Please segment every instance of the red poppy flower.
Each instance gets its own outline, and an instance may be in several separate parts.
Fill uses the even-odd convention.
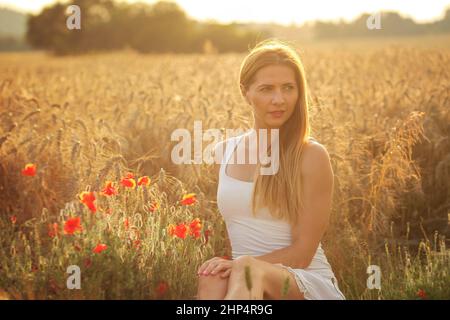
[[[48,236],[52,238],[56,237],[57,235],[58,237],[58,223],[52,223],[54,224],[49,224],[48,227]]]
[[[27,163],[29,164],[26,164],[24,169],[22,169],[21,174],[25,176],[35,176],[36,174],[36,165],[31,163]]]
[[[125,187],[134,189],[136,186],[136,182],[134,178],[129,177],[125,177],[121,179],[121,185]]]
[[[185,194],[180,202],[184,205],[192,205],[196,203],[197,202],[196,195],[195,193],[188,193],[190,194]]]
[[[117,189],[113,186],[113,182],[111,181],[107,181],[105,186],[101,193],[102,194],[106,196],[110,196],[117,195],[118,193]]]
[[[183,223],[181,223],[176,226],[172,224],[169,225],[168,230],[169,235],[178,237],[179,238],[185,239],[188,230],[187,226]]]
[[[198,238],[201,236],[201,230],[202,226],[201,222],[199,218],[196,218],[190,223],[189,228],[189,234],[193,237],[197,239]]]
[[[425,290],[421,289],[420,288],[417,292],[417,296],[421,298],[422,299],[426,299],[427,297]]]
[[[143,176],[138,179],[138,184],[139,186],[143,185],[147,186],[150,185],[151,179],[147,176]]]
[[[17,220],[17,217],[14,215],[10,217],[10,220],[12,224],[16,224]]]
[[[96,206],[95,206],[94,202],[96,199],[94,193],[95,192],[90,192],[84,191],[79,195],[81,202],[87,206],[91,212],[95,213],[97,210]]]
[[[157,295],[160,297],[162,296],[168,291],[169,287],[168,283],[164,281],[160,281],[155,289]]]
[[[187,228],[185,224],[184,223],[180,223],[182,224],[177,225],[175,229],[175,235],[180,238],[184,239],[186,236],[187,232]]]
[[[71,235],[78,231],[82,232],[82,227],[80,223],[80,217],[75,217],[67,220],[64,225],[64,233],[70,235]]]
[[[98,254],[102,252],[107,249],[107,245],[105,244],[98,244],[93,250],[93,252]]]
[[[125,229],[128,229],[129,227],[129,221],[127,217],[126,219],[125,217],[124,224]]]
[[[83,203],[88,202],[92,202],[96,200],[95,196],[93,192],[92,192],[85,191],[80,194],[80,199]]]
[[[132,179],[136,178],[135,177],[133,173],[131,172],[127,172],[127,175],[126,173],[125,178]]]

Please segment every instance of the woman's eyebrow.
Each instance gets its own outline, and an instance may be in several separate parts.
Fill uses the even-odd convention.
[[[271,84],[260,84],[262,85],[258,85],[257,89],[258,88],[266,86],[269,87],[273,87],[273,85]],[[291,82],[287,82],[281,85],[284,85],[282,86],[287,85],[295,85],[295,83]]]

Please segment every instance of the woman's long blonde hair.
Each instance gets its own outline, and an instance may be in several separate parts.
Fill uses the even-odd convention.
[[[266,66],[280,64],[288,66],[294,71],[297,85],[299,92],[294,111],[290,117],[279,130],[279,171],[273,175],[256,175],[252,199],[252,212],[254,216],[259,208],[267,207],[274,218],[285,220],[291,224],[295,224],[302,206],[301,192],[302,188],[300,176],[300,169],[303,147],[309,138],[310,130],[308,111],[308,104],[307,87],[303,65],[295,49],[279,40],[265,40],[256,45],[245,58],[240,69],[239,83],[247,90],[255,79],[254,78],[257,71]],[[259,174],[259,163],[256,170]]]

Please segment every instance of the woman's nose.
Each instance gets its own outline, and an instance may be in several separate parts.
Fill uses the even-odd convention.
[[[282,90],[275,90],[272,99],[272,103],[275,104],[280,104],[284,103],[284,97],[282,92],[280,91]]]

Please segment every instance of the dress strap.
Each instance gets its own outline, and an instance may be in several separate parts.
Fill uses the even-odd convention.
[[[226,150],[225,163],[225,165],[228,164],[235,150],[244,136],[246,135],[244,134],[242,135],[231,138],[228,144],[227,142]]]

